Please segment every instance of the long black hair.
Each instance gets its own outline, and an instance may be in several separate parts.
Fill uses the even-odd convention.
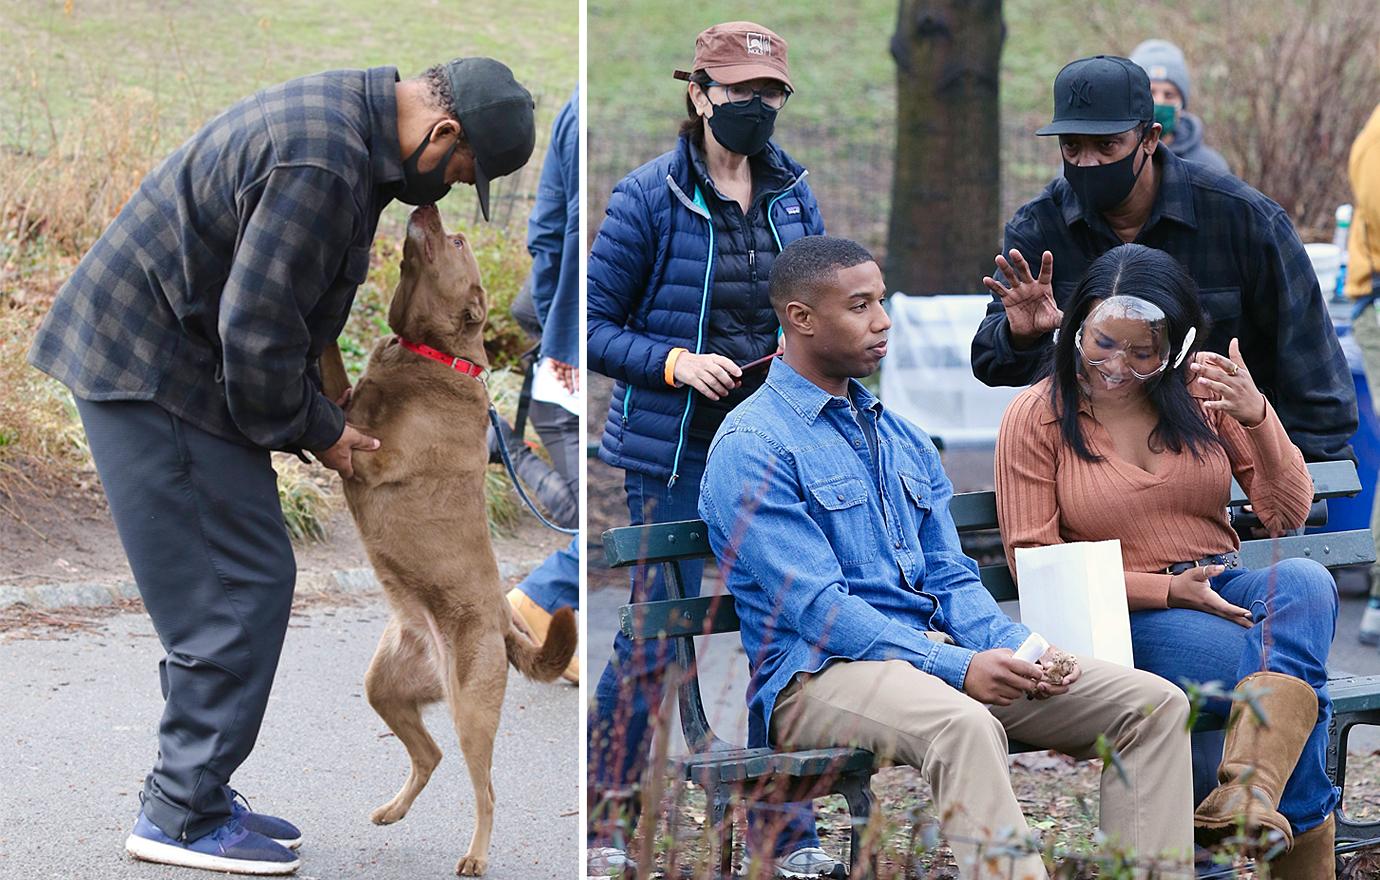
[[[1204,447],[1221,445],[1220,439],[1207,424],[1198,403],[1189,395],[1186,378],[1196,342],[1175,368],[1188,331],[1195,328],[1197,341],[1204,340],[1207,328],[1194,280],[1178,261],[1163,251],[1137,244],[1123,244],[1103,254],[1091,264],[1066,307],[1053,354],[1051,402],[1059,417],[1062,436],[1080,458],[1091,461],[1102,460],[1088,448],[1079,424],[1080,385],[1078,368],[1081,357],[1074,340],[1084,320],[1097,303],[1112,296],[1129,296],[1149,302],[1164,312],[1170,344],[1169,365],[1160,373],[1146,382],[1146,394],[1160,417],[1150,436],[1151,448],[1166,449],[1178,455],[1185,447],[1197,458]]]

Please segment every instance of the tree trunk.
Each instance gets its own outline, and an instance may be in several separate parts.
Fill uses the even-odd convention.
[[[886,277],[889,289],[915,294],[980,292],[982,274],[992,272],[992,260],[1001,245],[999,107],[999,66],[1005,32],[1001,0],[900,0],[891,51],[897,67],[897,144],[887,251]]]

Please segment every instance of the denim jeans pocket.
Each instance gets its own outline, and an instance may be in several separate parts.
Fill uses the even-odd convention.
[[[831,545],[841,566],[852,566],[863,564],[879,551],[879,543],[874,535],[871,514],[867,506],[867,487],[861,478],[844,476],[830,479],[811,486],[810,491],[816,509],[814,517]]]

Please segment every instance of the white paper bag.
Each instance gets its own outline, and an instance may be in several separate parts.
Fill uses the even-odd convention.
[[[1015,550],[1021,622],[1059,649],[1131,667],[1133,662],[1127,600],[1119,540],[1082,542]]]

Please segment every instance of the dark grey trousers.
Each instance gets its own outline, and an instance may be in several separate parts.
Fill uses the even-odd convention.
[[[142,402],[94,402],[77,399],[77,406],[119,535],[144,602],[166,654],[158,667],[165,706],[159,729],[159,754],[144,786],[143,808],[149,819],[172,838],[193,841],[224,823],[231,815],[227,787],[232,774],[251,752],[259,731],[286,632],[295,581],[295,561],[278,502],[275,476],[268,451],[228,442],[193,427],[154,404]]]

